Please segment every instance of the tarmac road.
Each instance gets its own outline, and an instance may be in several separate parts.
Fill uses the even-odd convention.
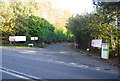
[[[12,78],[16,79],[16,77],[18,78],[22,78],[15,75],[21,76],[25,78],[28,77],[26,78],[43,79],[41,80],[48,79],[118,79],[118,68],[104,63],[94,59],[87,57],[86,54],[83,54],[79,52],[77,52],[71,49],[70,48],[68,43],[63,43],[65,44],[53,44],[45,48],[24,48],[6,47],[0,47],[1,50],[2,48],[2,67],[1,67],[3,75],[2,78],[5,79],[12,79],[7,75],[14,76]],[[10,73],[14,73],[16,75],[6,74],[3,70],[5,70],[9,72]]]

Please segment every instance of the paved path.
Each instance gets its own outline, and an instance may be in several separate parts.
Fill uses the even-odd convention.
[[[5,47],[1,47],[0,49],[2,49],[2,67],[5,68],[19,72],[25,74],[39,78],[46,79],[117,79],[118,73],[117,67],[112,66],[99,61],[86,56],[86,54],[83,54],[70,49],[68,42],[67,44],[53,44],[45,48],[23,48]],[[5,78],[4,75],[3,78]]]

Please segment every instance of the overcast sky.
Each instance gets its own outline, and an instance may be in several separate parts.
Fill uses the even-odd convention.
[[[87,11],[88,12],[92,12],[94,10],[93,7],[92,0],[51,0],[53,4],[54,8],[55,7],[61,8],[68,9],[73,13],[71,14],[82,13],[83,13]]]

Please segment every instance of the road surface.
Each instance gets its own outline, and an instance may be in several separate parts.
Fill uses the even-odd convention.
[[[0,71],[3,73],[2,78],[3,79],[14,79],[18,78],[23,79],[29,78],[27,79],[39,79],[43,80],[48,79],[118,79],[118,68],[104,63],[94,59],[86,56],[87,55],[73,50],[69,47],[71,45],[67,43],[64,44],[53,44],[45,48],[26,48],[8,47],[0,47],[0,48],[2,51],[2,66],[0,67]]]

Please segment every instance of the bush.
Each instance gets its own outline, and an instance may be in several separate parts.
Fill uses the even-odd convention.
[[[42,48],[46,46],[43,44],[36,44],[33,46],[38,47]]]

